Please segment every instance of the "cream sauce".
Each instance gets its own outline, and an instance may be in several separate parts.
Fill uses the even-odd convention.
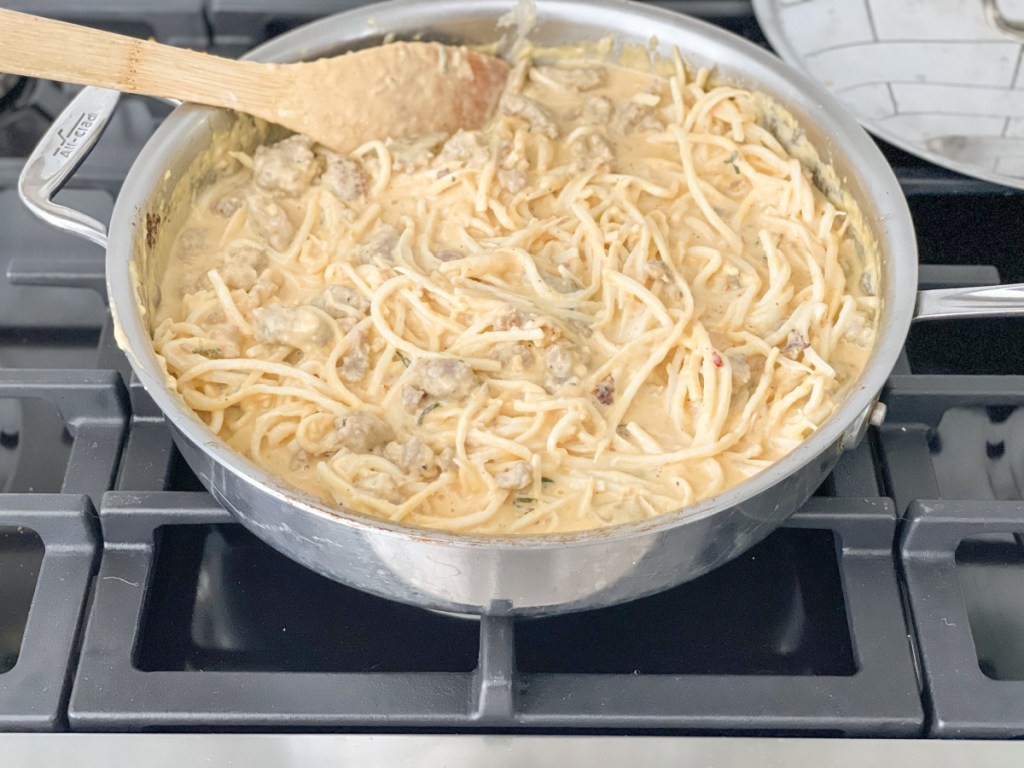
[[[512,72],[500,112],[483,130],[402,142],[371,142],[342,157],[297,136],[237,157],[236,168],[200,192],[165,273],[154,323],[155,343],[181,395],[229,445],[300,488],[357,511],[421,526],[499,533],[578,530],[651,517],[718,493],[777,461],[826,420],[865,365],[875,337],[877,256],[854,240],[842,212],[811,185],[811,173],[759,125],[758,95],[677,71],[673,78],[585,59],[522,65]]]

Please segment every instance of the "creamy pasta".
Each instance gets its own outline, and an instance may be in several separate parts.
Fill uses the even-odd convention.
[[[483,129],[404,142],[375,141],[341,157],[297,135],[234,157],[233,169],[199,193],[163,280],[154,326],[154,343],[180,396],[233,448],[299,488],[359,513],[428,528],[489,533],[536,533],[579,530],[649,518],[717,494],[779,460],[826,420],[866,363],[875,335],[877,263],[871,249],[858,246],[844,212],[815,189],[808,169],[788,153],[760,122],[754,93],[710,82],[704,69],[689,77],[679,57],[669,77],[586,59],[524,60],[514,69],[498,113]]]

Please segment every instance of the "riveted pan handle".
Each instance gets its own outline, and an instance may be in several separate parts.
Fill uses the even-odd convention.
[[[1024,283],[980,287],[926,290],[918,292],[914,316],[914,320],[979,317],[995,317],[1024,316]]]
[[[85,214],[53,202],[53,198],[79,167],[102,134],[114,111],[120,97],[117,91],[92,87],[87,87],[77,95],[54,122],[26,161],[19,179],[18,188],[21,199],[33,214],[57,228],[78,236],[106,248],[108,226]]]
[[[955,318],[1024,316],[1024,283],[965,288],[923,290],[917,292],[913,321]],[[844,450],[851,450],[859,444],[869,425],[881,426],[886,416],[886,405],[877,399],[852,421],[843,434],[840,444]]]

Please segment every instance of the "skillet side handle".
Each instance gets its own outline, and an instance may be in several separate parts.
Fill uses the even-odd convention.
[[[100,137],[114,112],[120,96],[120,92],[88,86],[76,96],[54,122],[28,158],[19,177],[18,188],[22,201],[33,214],[50,225],[106,248],[108,227],[85,213],[54,203],[53,198],[79,167]]]
[[[1024,316],[1024,283],[969,288],[938,289],[918,291],[913,321],[952,318]]]
[[[981,287],[924,290],[918,291],[913,321],[954,318],[1024,316],[1024,283]],[[854,420],[843,435],[840,444],[843,450],[851,450],[859,444],[869,425],[880,426],[884,421],[886,413],[885,404],[877,400]]]

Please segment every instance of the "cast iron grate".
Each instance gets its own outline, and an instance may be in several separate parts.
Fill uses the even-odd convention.
[[[42,541],[34,531],[23,527],[0,526],[0,674],[8,672],[17,664],[44,550]]]
[[[970,501],[916,500],[910,505],[900,544],[902,565],[928,692],[929,734],[946,737],[1018,737],[1024,735],[1024,680],[1020,679],[1020,653],[1011,648],[989,656],[994,641],[1020,644],[1019,625],[1021,617],[1012,603],[1013,595],[986,594],[982,603],[974,583],[965,590],[961,570],[993,559],[1012,570],[1013,583],[1019,588],[1022,575],[1020,532],[1024,531],[1024,503],[1011,501]]]
[[[972,537],[963,541],[957,548],[955,556],[959,582],[970,622],[979,668],[991,680],[1024,681],[1024,644],[1019,641],[1024,635],[1024,551],[1020,534],[1005,534],[1000,536]]]
[[[195,48],[206,48],[209,43],[209,31],[206,24],[204,10],[205,0],[162,0],[158,3],[141,4],[136,0],[90,0],[86,2],[69,2],[65,0],[4,0],[2,5],[7,8],[89,25],[115,32],[145,39],[152,38],[164,43]]]
[[[477,664],[479,630],[475,621],[443,615],[384,600],[324,578],[275,551],[237,524],[169,525],[156,529],[153,571],[134,657],[135,666],[144,671],[398,672],[471,672]]]
[[[64,370],[0,369],[0,398],[9,400],[40,399],[47,401],[55,407],[72,442],[60,491],[66,494],[85,494],[97,505],[104,492],[111,488],[117,468],[126,425],[127,413],[123,387],[117,372],[100,370]],[[52,455],[28,457],[35,461],[53,459]]]
[[[66,726],[65,707],[74,667],[75,642],[97,551],[96,538],[90,516],[94,514],[88,498],[83,495],[57,494],[0,494],[0,615],[0,730],[54,730]]]
[[[264,556],[264,545],[227,524],[232,518],[203,493],[116,492],[106,495],[101,513],[104,552],[69,710],[71,727],[84,730],[131,730],[209,726],[224,728],[324,728],[385,726],[399,728],[657,728],[716,729],[744,728],[909,736],[921,730],[922,716],[891,555],[895,516],[888,500],[816,498],[779,533],[791,547],[817,539],[815,546],[828,551],[843,589],[848,636],[832,649],[831,674],[787,674],[756,669],[746,674],[647,674],[526,671],[538,667],[524,658],[526,670],[517,669],[518,634],[529,642],[531,627],[506,618],[486,617],[480,621],[436,616],[355,593],[306,574],[314,612],[331,628],[332,612],[345,613],[347,604],[395,617],[412,610],[421,616],[392,622],[427,643],[438,640],[454,649],[443,661],[428,651],[398,664],[419,668],[394,674],[395,660],[380,662],[379,654],[360,646],[350,661],[328,658],[322,666],[344,670],[287,672],[290,651],[327,642],[297,624],[298,644],[260,657],[260,643],[266,651],[271,632],[297,620],[296,612],[270,615],[250,604],[260,596],[244,592],[260,582],[244,563]],[[220,611],[212,625],[201,595],[184,598],[168,589],[157,549],[158,538],[164,556],[208,560],[198,592],[234,587],[242,593],[226,597],[243,620],[231,622]],[[209,548],[226,535],[261,554],[242,554],[242,569],[231,571],[230,559],[210,557]],[[169,630],[152,611],[176,602],[185,624]],[[231,657],[232,641],[247,632],[256,638],[256,655]],[[190,650],[165,652],[153,650],[158,637],[176,638]],[[366,644],[365,628],[341,620],[333,629],[353,633],[356,644]],[[268,627],[253,628],[252,609]],[[466,632],[478,633],[478,656]],[[266,598],[280,608],[288,596]],[[287,574],[300,567],[281,560]],[[328,593],[341,603],[317,600]],[[582,620],[601,620],[594,611]]]
[[[831,530],[790,528],[777,533],[734,560],[684,587],[608,609],[516,623],[516,667],[524,673],[575,672],[589,674],[651,675],[797,675],[848,676],[856,673],[857,667],[844,598],[835,534]]]

